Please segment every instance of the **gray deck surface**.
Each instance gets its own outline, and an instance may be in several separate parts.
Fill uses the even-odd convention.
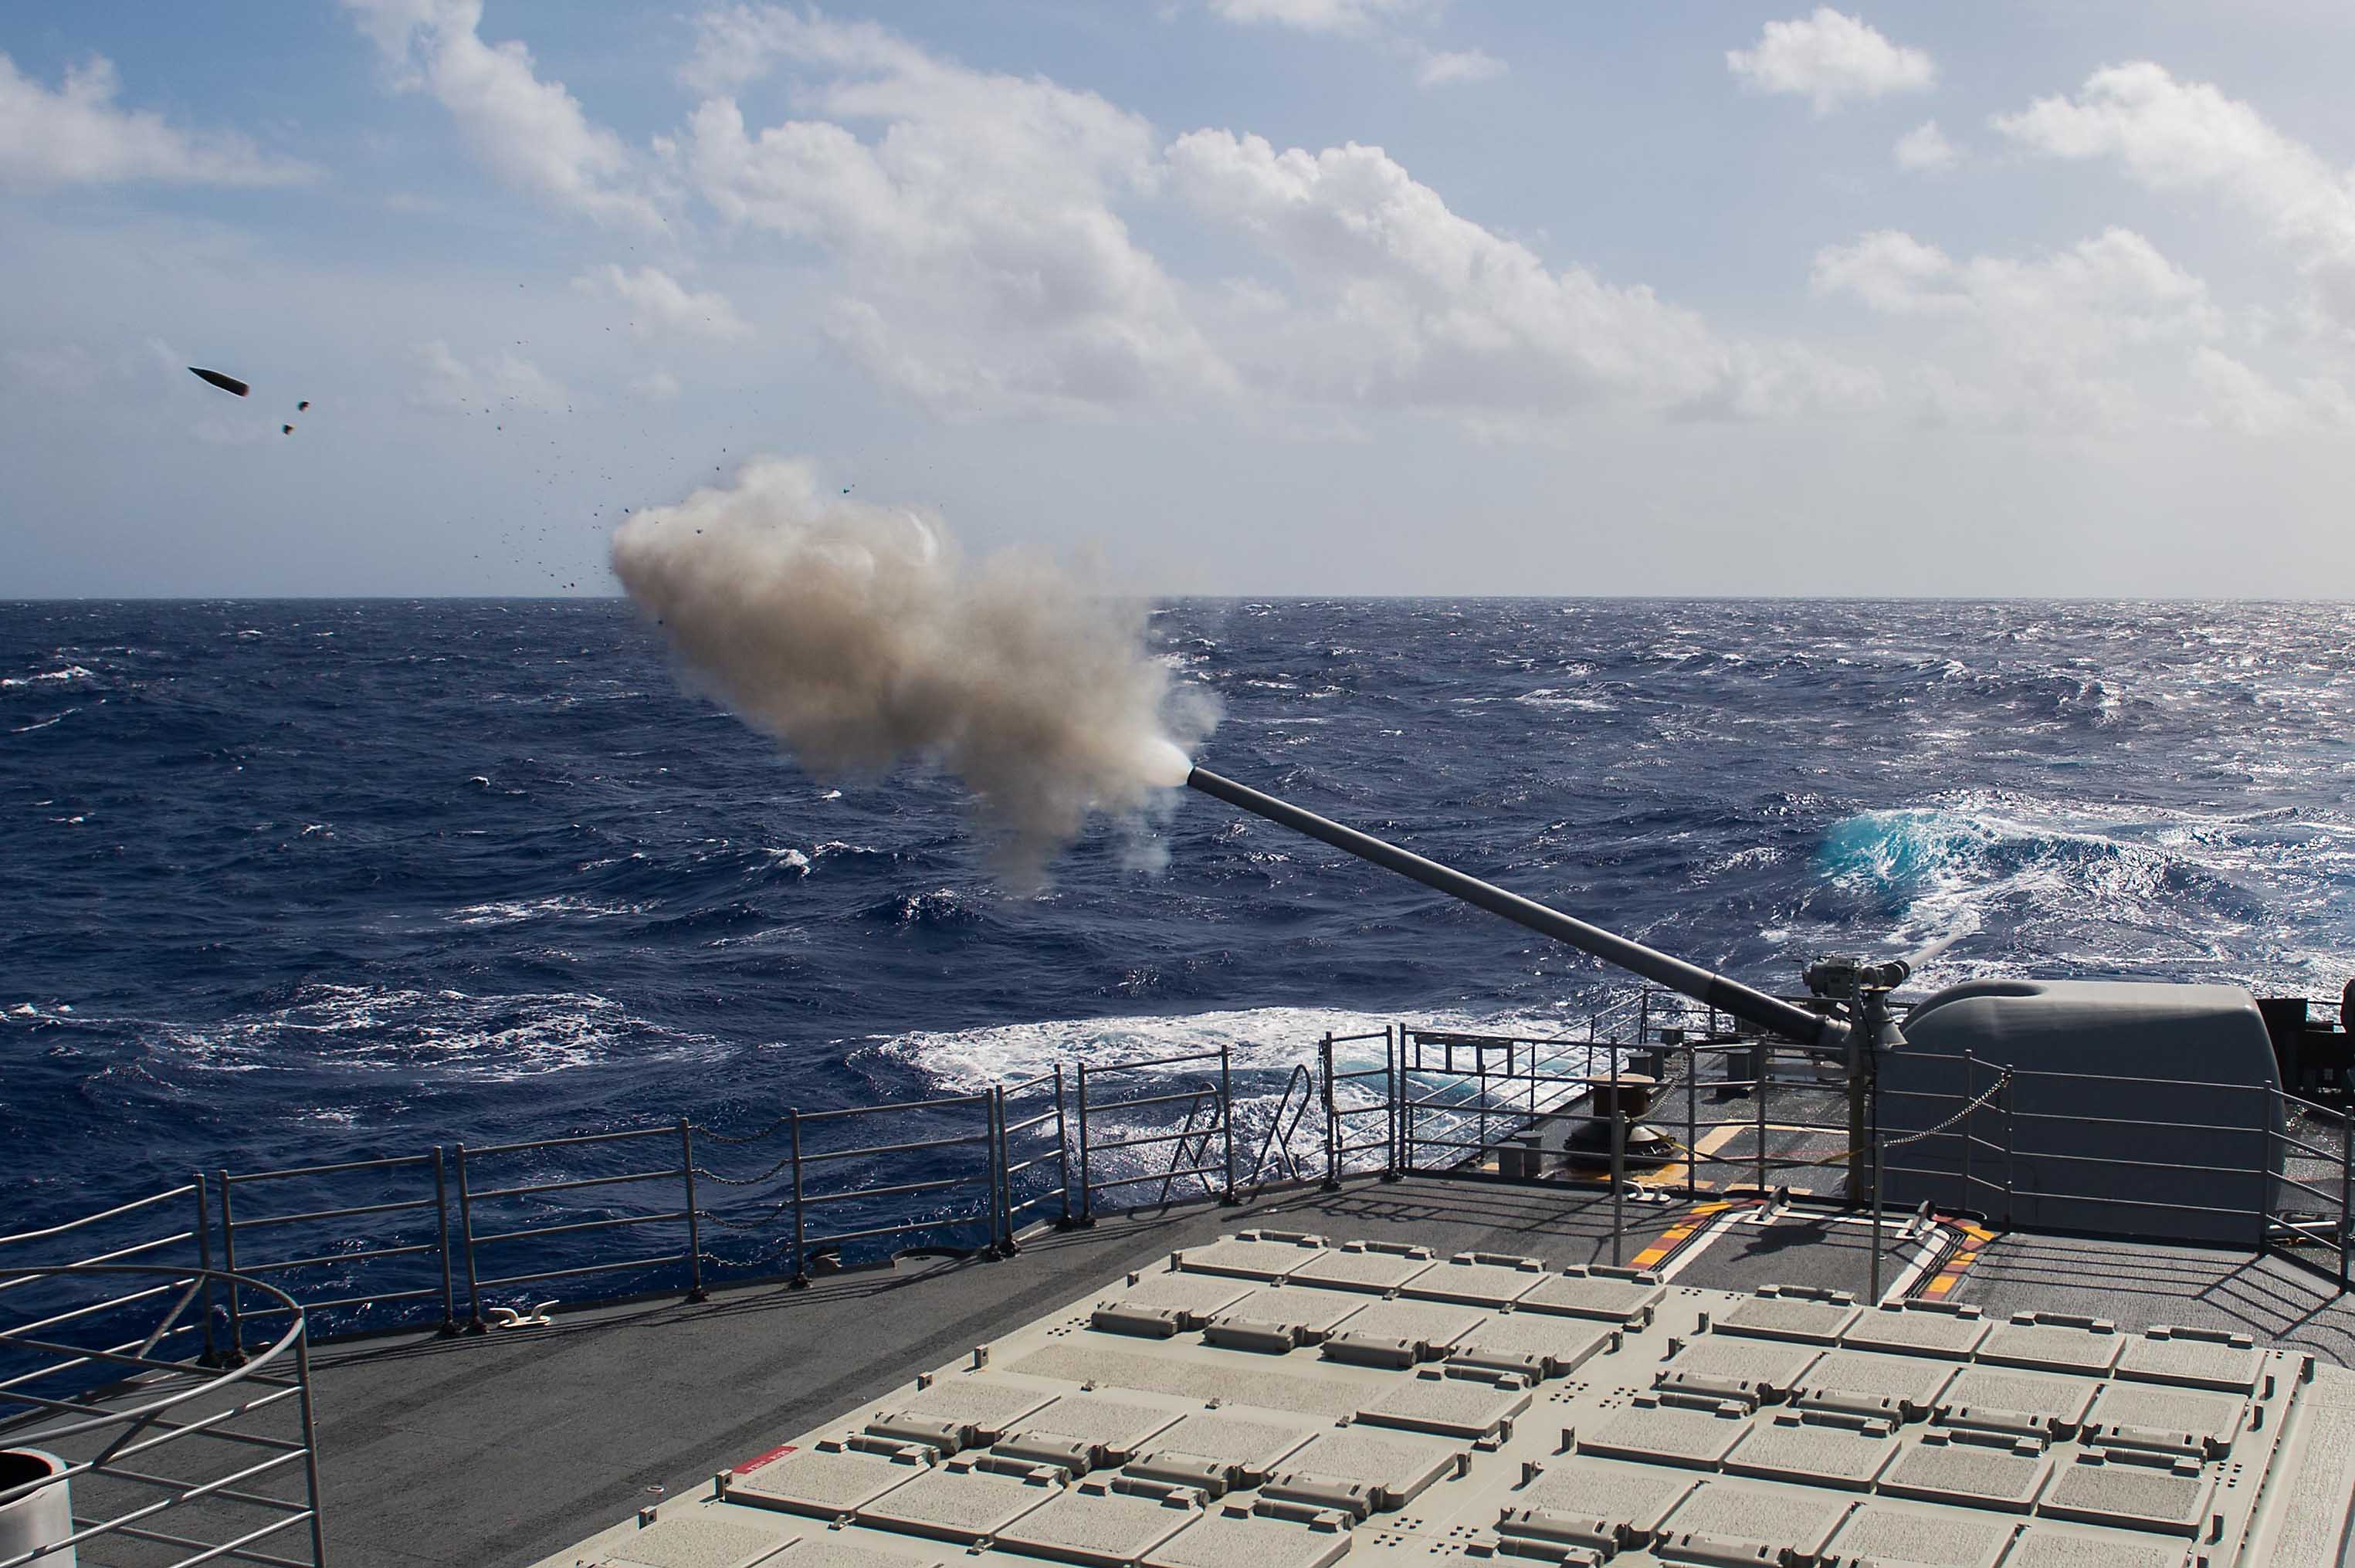
[[[1416,1178],[1391,1184],[1359,1178],[1337,1193],[1301,1190],[1231,1209],[1199,1204],[1034,1239],[1014,1261],[916,1261],[892,1272],[840,1275],[801,1292],[770,1285],[719,1293],[705,1305],[662,1301],[561,1314],[553,1327],[449,1340],[415,1336],[324,1348],[314,1357],[321,1472],[330,1552],[341,1568],[429,1563],[507,1568],[532,1563],[628,1514],[657,1485],[682,1496],[730,1467],[1167,1253],[1252,1224],[1427,1245],[1443,1256],[1467,1250],[1544,1255],[1551,1264],[1610,1261],[1611,1199],[1596,1189]],[[2104,1315],[2132,1328],[2157,1322],[2234,1326],[2267,1341],[2309,1346],[2341,1362],[2355,1360],[2355,1310],[2334,1303],[2328,1284],[2282,1264],[2206,1251],[2025,1237],[2002,1239],[1961,1280],[1953,1296],[2006,1311],[2030,1307]],[[1740,1291],[1768,1283],[1831,1285],[1862,1293],[1869,1232],[1793,1218],[1777,1226],[1728,1232],[1692,1260],[1678,1283]],[[1683,1204],[1626,1203],[1626,1260],[1688,1211]]]

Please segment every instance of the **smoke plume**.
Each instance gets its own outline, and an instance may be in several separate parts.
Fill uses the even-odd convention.
[[[742,467],[730,488],[700,488],[677,505],[640,511],[614,535],[613,566],[634,600],[664,628],[694,683],[788,747],[812,773],[879,774],[905,759],[922,759],[960,777],[977,796],[1001,869],[1033,875],[1097,813],[1133,817],[1188,773],[1188,749],[1216,723],[1215,701],[1197,688],[1174,688],[1167,667],[1145,651],[1143,606],[1095,592],[1044,560],[1012,552],[966,566],[939,517],[826,493],[809,462],[762,457]]]

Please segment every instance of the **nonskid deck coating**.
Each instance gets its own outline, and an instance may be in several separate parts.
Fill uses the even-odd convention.
[[[1165,1269],[1168,1252],[1252,1225],[1427,1245],[1436,1253],[1541,1254],[1551,1263],[1610,1263],[1611,1196],[1593,1189],[1416,1176],[1394,1182],[1352,1177],[1336,1192],[1304,1187],[1258,1197],[1235,1209],[1200,1202],[1101,1221],[1092,1230],[1030,1237],[1020,1257],[1005,1263],[919,1259],[889,1273],[837,1275],[801,1292],[764,1284],[716,1290],[707,1304],[662,1299],[559,1312],[554,1326],[446,1341],[421,1333],[320,1347],[314,1358],[329,1548],[338,1568],[525,1568],[578,1540],[584,1521],[620,1520],[661,1488],[680,1499],[789,1431],[811,1426],[1116,1275]],[[2115,1317],[2125,1331],[2173,1322],[2250,1333],[2262,1344],[2311,1349],[2330,1363],[2355,1364],[2355,1309],[2310,1273],[2275,1257],[2142,1243],[2096,1243],[2018,1232],[2000,1237],[1945,1299],[1982,1303],[1998,1319],[2030,1307]],[[1772,1248],[1723,1240],[1704,1253],[1679,1253],[1678,1283],[1746,1291],[1769,1283],[1813,1283],[1863,1293],[1864,1252],[1852,1244],[1813,1263],[1828,1232],[1798,1226],[1771,1232]],[[1627,1202],[1627,1258],[1696,1223],[1689,1205]],[[2294,1518],[2285,1538],[2315,1562],[2336,1550],[2341,1519],[2307,1510]],[[2329,1413],[2309,1460],[2336,1476],[2335,1444],[2355,1444],[2355,1408]],[[899,1562],[940,1560],[913,1540],[890,1542]]]
[[[1854,1351],[1722,1333],[1757,1297],[1669,1283],[1649,1325],[1633,1325],[1571,1373],[1525,1387],[1487,1367],[1369,1364],[1303,1347],[1284,1353],[1222,1348],[1193,1331],[1149,1340],[1091,1328],[1096,1307],[1130,1287],[1123,1274],[926,1375],[922,1392],[961,1387],[1079,1403],[1102,1398],[1171,1412],[1178,1422],[1144,1444],[1126,1473],[1159,1485],[1199,1471],[1202,1491],[1168,1493],[1156,1504],[1187,1520],[1166,1536],[1132,1497],[1101,1504],[1105,1541],[1139,1520],[1146,1563],[1220,1563],[1223,1568],[1321,1568],[1342,1555],[1403,1567],[1439,1559],[1696,1563],[1749,1559],[1825,1565],[1904,1540],[1945,1544],[1944,1561],[2189,1564],[2195,1548],[2209,1568],[2323,1568],[2337,1562],[2336,1532],[2302,1517],[2329,1498],[2342,1519],[2355,1477],[2355,1449],[2338,1442],[2319,1472],[2301,1440],[2310,1429],[2343,1429],[2355,1407],[2355,1377],[2293,1351],[2264,1351],[2227,1454],[2155,1453],[2067,1421],[2105,1394],[2147,1413],[2152,1392],[2212,1392],[2218,1358],[2194,1340],[2170,1364],[2168,1341],[2127,1329],[1998,1320],[2012,1351],[2031,1341],[2038,1370],[1962,1357],[1919,1357],[1957,1374],[1917,1420],[1797,1410],[1781,1402],[1817,1360]],[[930,1524],[929,1491],[962,1496],[945,1471],[975,1463],[943,1453],[915,1456],[903,1508],[888,1492],[841,1515],[823,1531],[830,1543],[905,1552],[915,1531],[963,1535],[964,1555],[1034,1564],[1053,1540],[1090,1536],[1079,1475],[1034,1467],[962,1518],[1005,1531]],[[1497,1395],[1456,1403],[1492,1413],[1419,1442],[1441,1460],[1407,1499],[1368,1473],[1320,1475],[1317,1441],[1285,1445],[1278,1432],[1380,1435],[1383,1410],[1414,1389]],[[767,1469],[790,1470],[796,1454],[852,1440],[919,1392],[905,1385],[788,1440],[788,1453],[716,1481],[709,1498],[665,1504],[660,1516],[740,1520]],[[627,1521],[542,1561],[541,1568],[624,1563],[639,1527]],[[2127,1343],[2141,1350],[2140,1379],[2043,1371],[2056,1362],[2109,1369]],[[1248,1456],[1230,1445],[1176,1441],[1195,1425],[1268,1435]],[[2010,1392],[2025,1412],[1956,1404],[1954,1385]],[[1072,1520],[1027,1535],[1018,1520],[1051,1502]],[[1629,1477],[1625,1487],[1594,1486],[1597,1465]],[[1115,1477],[1102,1469],[1085,1478],[1098,1493]],[[795,1545],[773,1560],[793,1568]],[[1282,1291],[1328,1289],[1298,1280]]]

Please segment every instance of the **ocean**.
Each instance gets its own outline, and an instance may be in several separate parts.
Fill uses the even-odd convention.
[[[763,1126],[780,1112],[963,1092],[1073,1061],[1231,1046],[1244,1093],[1272,1095],[1320,1034],[1387,1022],[1555,1031],[1585,1016],[1617,984],[1590,960],[1199,796],[1174,794],[1153,821],[1098,825],[1035,888],[1001,885],[958,785],[914,768],[882,778],[816,778],[676,679],[656,634],[618,601],[26,603],[0,606],[1,1141],[11,1231],[227,1168],[261,1169],[690,1118],[717,1129]],[[2270,993],[2336,997],[2355,965],[2355,606],[2222,603],[1293,600],[1178,602],[1153,614],[1156,651],[1225,705],[1205,765],[1766,989],[1789,992],[1808,958],[1836,949],[1912,959],[1918,990],[1985,973],[2234,980]]]

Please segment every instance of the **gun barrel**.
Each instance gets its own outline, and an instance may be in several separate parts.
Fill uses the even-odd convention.
[[[1846,1041],[1848,1026],[1603,929],[1197,766],[1188,776],[1187,785],[1237,808],[1293,829],[1627,970],[1775,1034],[1806,1044],[1834,1047]]]

